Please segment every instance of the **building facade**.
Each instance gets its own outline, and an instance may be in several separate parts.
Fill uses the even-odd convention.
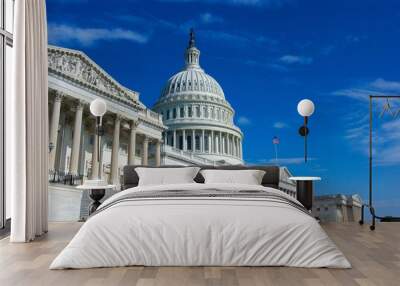
[[[361,207],[363,203],[361,198],[358,194],[352,195],[334,194],[336,195],[330,195],[316,196],[313,203],[312,212],[313,216],[319,218],[323,222],[336,222],[338,223],[359,221],[361,217]]]
[[[223,90],[217,81],[203,70],[200,66],[200,52],[195,45],[194,34],[191,30],[189,44],[184,55],[185,63],[183,70],[172,76],[167,82],[160,96],[153,109],[162,115],[163,121],[168,128],[163,134],[164,144],[164,160],[166,164],[176,164],[182,161],[181,157],[199,161],[203,164],[224,165],[243,164],[242,144],[243,133],[234,123],[234,117],[235,111],[226,99]]]
[[[49,143],[49,180],[57,182],[69,180],[71,184],[76,184],[98,172],[99,168],[104,179],[113,184],[119,185],[123,166],[127,164],[161,165],[161,155],[162,133],[166,128],[163,124],[161,116],[149,109],[140,102],[138,92],[130,90],[120,84],[109,75],[86,55],[80,51],[57,47],[49,46],[48,51],[49,89],[49,116],[50,120]],[[95,117],[90,114],[89,103],[97,98],[103,98],[107,104],[107,112],[103,118],[105,133],[101,138],[100,151],[100,164],[92,164],[92,155],[98,146],[95,136]]]

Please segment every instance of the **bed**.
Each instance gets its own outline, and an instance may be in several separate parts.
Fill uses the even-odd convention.
[[[137,265],[152,266],[276,266],[350,268],[350,264],[343,254],[331,240],[317,222],[298,201],[278,189],[279,179],[279,167],[250,167],[226,166],[222,169],[247,170],[251,169],[264,170],[260,184],[214,183],[205,182],[200,171],[191,183],[140,185],[136,166],[125,166],[124,171],[123,190],[107,199],[99,208],[84,224],[72,240],[50,265],[50,269],[109,267]],[[217,168],[203,166],[202,171]]]

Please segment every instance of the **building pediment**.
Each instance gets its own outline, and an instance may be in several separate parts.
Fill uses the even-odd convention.
[[[104,94],[113,99],[135,107],[144,108],[143,104],[140,103],[139,98],[139,93],[128,89],[120,84],[115,80],[85,54],[80,51],[69,49],[52,46],[49,45],[48,50],[48,64],[49,74],[52,73],[65,78],[81,85],[85,87]]]

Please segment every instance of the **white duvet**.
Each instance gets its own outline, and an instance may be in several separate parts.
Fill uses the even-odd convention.
[[[298,203],[296,200],[275,189],[252,185],[212,184],[192,184],[138,187],[123,191],[106,200],[99,209],[104,209],[93,216],[86,222],[68,245],[51,264],[49,269],[105,267],[136,265],[157,266],[279,266],[349,268],[350,264],[323,230],[315,219],[296,208],[288,204],[254,198],[216,197],[189,197],[157,198],[121,201],[115,204],[116,200],[133,192],[180,190],[192,190],[205,191],[211,188],[218,191],[260,190],[281,196]]]

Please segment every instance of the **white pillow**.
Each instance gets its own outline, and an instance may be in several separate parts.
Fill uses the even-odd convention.
[[[156,185],[175,184],[194,183],[194,179],[201,168],[197,167],[167,168],[156,168],[138,167],[134,169],[138,175],[139,179],[138,186]]]
[[[229,183],[240,184],[257,185],[261,185],[264,176],[266,172],[261,170],[215,170],[211,169],[209,170],[204,170],[200,171],[205,180],[205,183]]]

